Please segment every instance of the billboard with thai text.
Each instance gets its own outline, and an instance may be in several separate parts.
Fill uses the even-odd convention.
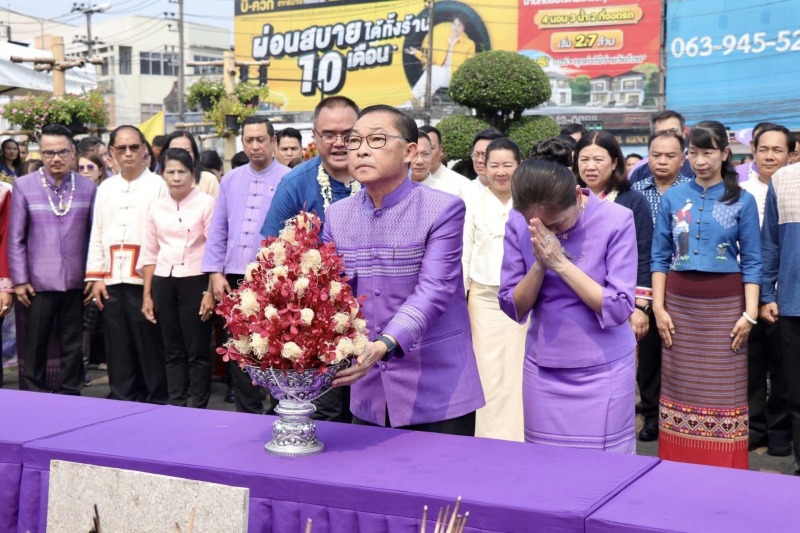
[[[429,12],[424,0],[242,0],[235,2],[235,51],[238,60],[269,60],[268,81],[271,93],[268,104],[287,111],[311,110],[322,97],[337,94],[349,96],[363,106],[380,103],[403,107],[420,106],[425,95],[429,21]],[[516,51],[518,0],[466,1],[438,0],[434,8],[431,79],[433,102],[445,97],[451,75],[465,60],[482,51],[499,49]]]

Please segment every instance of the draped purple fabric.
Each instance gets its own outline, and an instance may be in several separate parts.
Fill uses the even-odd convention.
[[[0,390],[0,478],[0,531],[15,531],[17,527],[17,516],[20,498],[19,492],[23,459],[23,446],[31,441],[67,432],[104,421],[156,408],[152,405],[110,401],[96,399],[6,390]]]
[[[327,445],[324,453],[309,457],[292,459],[269,456],[262,447],[271,434],[272,417],[166,406],[26,444],[21,484],[19,531],[44,531],[46,519],[46,483],[51,459],[56,459],[129,469],[250,488],[250,531],[298,532],[300,522],[309,517],[315,520],[314,532],[416,532],[424,504],[435,511],[463,496],[463,509],[470,511],[469,531],[529,531],[532,523],[542,530],[582,530],[585,519],[596,509],[659,462],[654,458],[611,455],[599,452],[363,426],[318,422],[318,437]]]
[[[735,469],[662,461],[656,466],[590,516],[586,523],[586,533],[606,533],[715,531],[744,532],[794,530],[800,520],[800,483],[796,477]]]

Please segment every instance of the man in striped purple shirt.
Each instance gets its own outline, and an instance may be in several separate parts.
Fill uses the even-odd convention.
[[[16,297],[25,310],[26,334],[17,341],[25,347],[24,378],[28,390],[49,392],[46,376],[47,353],[50,336],[55,324],[61,351],[61,364],[59,376],[59,392],[79,395],[82,383],[82,330],[84,278],[96,187],[91,180],[72,171],[75,155],[70,130],[60,125],[48,125],[43,128],[40,147],[44,168],[21,177],[15,181],[9,228],[8,259]]]

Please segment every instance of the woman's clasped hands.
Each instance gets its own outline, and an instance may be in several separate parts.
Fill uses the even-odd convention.
[[[556,235],[543,224],[539,218],[531,218],[529,228],[534,255],[536,259],[535,265],[539,265],[542,268],[557,271],[568,262],[564,255],[561,245]]]

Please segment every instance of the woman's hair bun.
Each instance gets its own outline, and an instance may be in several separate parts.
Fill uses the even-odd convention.
[[[530,154],[530,158],[550,161],[562,164],[566,167],[571,167],[573,163],[573,146],[566,140],[559,137],[554,137],[540,142],[534,147]]]

